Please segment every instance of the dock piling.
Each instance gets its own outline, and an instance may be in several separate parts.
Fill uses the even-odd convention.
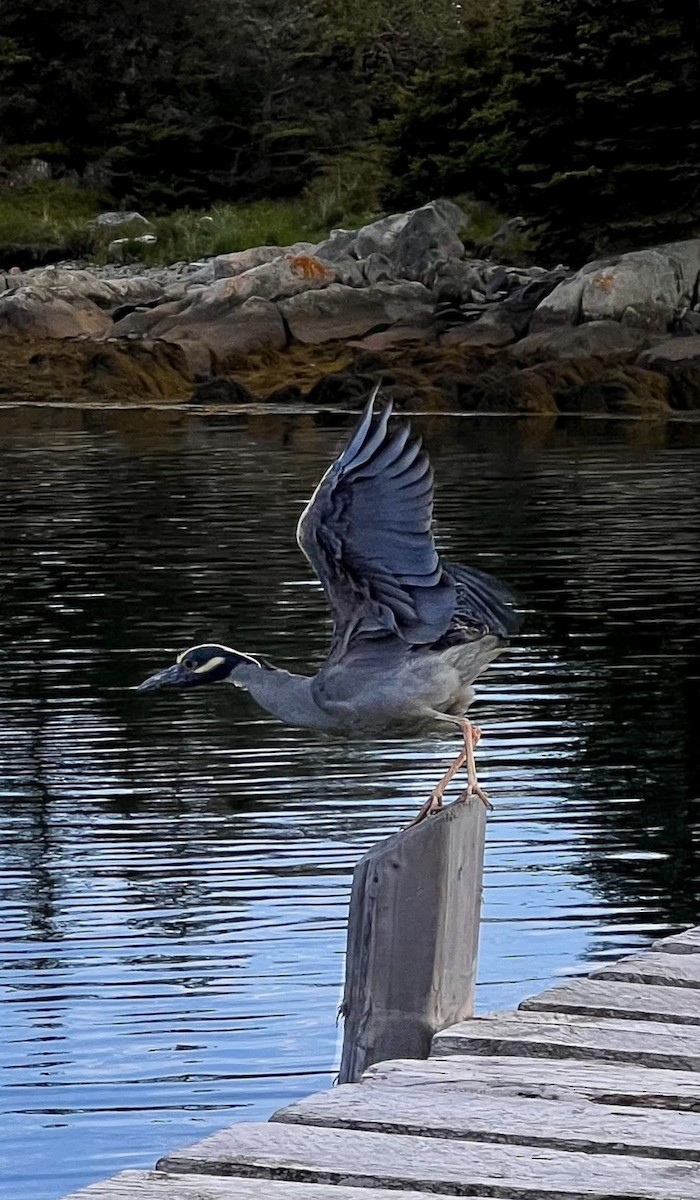
[[[355,867],[349,915],[345,988],[341,1011],[346,1022],[339,1080],[342,1084],[355,1082],[370,1064],[392,1058],[428,1058],[433,1034],[472,1015],[473,1009],[483,869],[486,811],[479,798],[471,798],[396,834],[368,851]]]

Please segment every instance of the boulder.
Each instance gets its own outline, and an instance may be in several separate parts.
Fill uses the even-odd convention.
[[[398,213],[378,219],[359,229],[351,243],[352,253],[359,259],[364,259],[375,253],[381,254],[387,257],[392,257],[396,241],[400,232],[409,220],[411,213]]]
[[[456,259],[451,259],[436,268],[431,279],[426,281],[438,300],[456,302],[468,302],[471,298],[472,291],[481,289],[482,281],[478,263]]]
[[[438,264],[453,259],[459,260],[464,252],[464,245],[456,232],[466,224],[466,217],[457,206],[448,201],[436,201],[415,211],[397,235],[393,252],[393,256],[403,276],[409,279],[423,280]]]
[[[356,288],[360,288],[365,287],[368,281],[363,270],[364,264],[349,256],[346,256],[335,261],[332,265],[332,269],[335,276],[335,282]]]
[[[58,297],[71,303],[80,299],[88,299],[102,308],[108,310],[127,304],[151,303],[163,297],[163,286],[152,279],[141,275],[123,276],[111,278],[98,276],[94,270],[84,269],[75,270],[54,266],[33,269],[12,280],[12,285],[37,287],[41,289],[49,289]]]
[[[144,231],[153,229],[152,223],[137,211],[106,211],[87,222],[89,227],[105,231],[119,230],[124,225],[142,226]]]
[[[88,298],[76,297],[71,302],[58,296],[47,288],[25,287],[0,295],[0,335],[20,334],[35,338],[71,338],[83,336],[98,336],[104,334],[112,325],[110,318]]]
[[[508,354],[520,362],[538,362],[598,356],[603,357],[628,357],[639,353],[648,343],[648,336],[644,331],[611,321],[594,321],[583,325],[545,328],[528,335],[509,348]]]
[[[360,229],[352,244],[352,253],[361,260],[377,253],[390,260],[399,277],[426,282],[438,264],[453,258],[460,259],[465,250],[457,232],[466,225],[467,218],[458,206],[447,200],[436,200],[408,213],[394,214],[374,222]]]
[[[637,361],[640,367],[660,373],[668,379],[671,390],[671,403],[675,409],[687,411],[700,409],[700,335],[663,340],[642,353]]]
[[[691,365],[700,367],[700,336],[685,337],[665,339],[657,343],[640,355],[638,362],[642,366],[657,370],[671,370],[678,366],[686,366]]]
[[[261,246],[231,253],[218,255],[212,260],[213,274],[213,279],[231,278],[274,260],[283,256],[285,252],[284,248],[275,246]]]
[[[274,300],[295,295],[299,292],[326,287],[336,280],[335,270],[311,255],[283,255],[231,277],[217,280],[212,284],[187,295],[180,308],[180,317],[192,323],[209,322],[252,297]]]
[[[384,254],[375,252],[363,259],[357,264],[361,272],[362,278],[365,284],[370,285],[379,282],[396,282],[399,277],[396,265]]]
[[[333,229],[326,240],[316,245],[313,252],[319,258],[325,261],[333,263],[348,256],[357,236],[357,230]]]
[[[279,349],[287,344],[284,325],[278,310],[270,301],[280,296],[289,297],[310,290],[326,288],[336,278],[333,269],[312,256],[286,255],[231,277],[218,280],[212,284],[186,293],[183,299],[160,305],[154,310],[134,312],[115,324],[114,333],[118,336],[139,335],[179,342],[186,338],[200,340],[219,358],[228,354],[241,355],[264,346]]]
[[[641,329],[664,330],[691,305],[700,272],[700,238],[684,242],[671,243],[647,250],[636,251],[589,263],[553,290],[538,306],[533,319],[533,329],[552,324],[572,324],[595,320],[615,320]]]
[[[208,321],[201,321],[195,324],[176,319],[166,322],[167,327],[162,329],[156,324],[153,336],[185,347],[193,340],[210,351],[220,366],[230,359],[239,359],[259,350],[283,350],[287,344],[286,330],[280,313],[276,305],[262,298],[253,297],[244,303],[217,314]]]
[[[418,342],[435,341],[435,334],[431,327],[426,325],[422,326],[399,325],[376,333],[371,333],[360,339],[353,339],[348,342],[349,348],[371,353],[382,353],[404,342]]]
[[[365,289],[357,289],[334,283],[321,291],[307,291],[281,302],[279,308],[294,340],[306,344],[317,344],[340,339],[360,337],[372,330],[384,329],[396,324],[415,325],[427,324],[432,319],[433,305],[429,291],[418,283],[378,283]]]
[[[46,182],[52,178],[52,170],[50,165],[47,161],[33,156],[10,171],[7,183],[11,188],[20,189],[27,188],[38,183]]]
[[[477,320],[466,324],[456,326],[441,334],[439,338],[440,345],[483,346],[499,347],[507,345],[515,340],[516,334],[512,325],[498,307],[494,307]]]

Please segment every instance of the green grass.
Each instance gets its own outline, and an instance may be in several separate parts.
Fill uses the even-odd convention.
[[[98,193],[70,187],[58,181],[49,181],[21,189],[0,191],[0,246],[29,245],[45,248],[66,246],[84,230],[89,219],[97,214],[104,205]]]
[[[370,145],[327,160],[301,197],[294,199],[215,204],[206,212],[182,210],[163,216],[152,216],[147,210],[142,213],[152,222],[158,240],[150,245],[132,241],[125,249],[124,260],[139,260],[151,265],[166,265],[180,261],[190,261],[268,244],[281,246],[323,240],[334,226],[356,228],[378,216],[381,210],[380,194],[386,178],[380,150]],[[112,238],[141,233],[141,228],[96,231],[88,226],[91,217],[111,206],[108,196],[77,189],[59,181],[48,181],[23,189],[0,191],[0,249],[23,246],[45,249],[59,249],[66,258],[83,258],[104,264],[115,259],[107,249]],[[469,251],[486,242],[504,220],[504,215],[489,205],[465,196],[456,200],[469,213],[463,234]],[[514,234],[513,245],[505,248],[512,261],[528,260],[532,247],[526,235]],[[8,267],[14,264],[0,261],[0,266]]]
[[[141,210],[154,226],[158,241],[150,246],[134,241],[126,248],[125,259],[138,259],[152,265],[165,265],[179,261],[189,261],[266,244],[289,245],[299,241],[317,242],[325,238],[332,226],[356,227],[372,219],[380,210],[379,193],[385,178],[379,150],[369,146],[340,155],[323,165],[302,196],[296,199],[214,204],[207,212],[182,210],[163,216],[154,216],[147,210]],[[42,249],[61,248],[67,257],[88,258],[103,264],[109,261],[108,244],[115,237],[122,236],[130,230],[95,232],[87,224],[98,212],[114,206],[107,197],[70,187],[57,180],[25,188],[0,192],[0,247],[31,246]]]

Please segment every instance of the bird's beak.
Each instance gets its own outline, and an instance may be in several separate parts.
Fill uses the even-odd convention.
[[[197,680],[192,672],[179,663],[177,663],[149,677],[138,686],[137,690],[142,691],[156,690],[169,687],[187,687]]]

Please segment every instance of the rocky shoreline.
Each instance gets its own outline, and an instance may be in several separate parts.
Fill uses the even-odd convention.
[[[407,213],[388,216],[358,230],[336,230],[320,245],[266,246],[161,269],[134,264],[101,267],[71,263],[0,274],[0,338],[4,368],[0,392],[2,400],[144,403],[183,401],[229,405],[252,403],[356,404],[380,375],[400,407],[487,413],[657,415],[700,409],[700,238],[597,260],[576,271],[507,265],[488,258],[467,258],[461,236],[469,217],[448,200],[439,200]]]

